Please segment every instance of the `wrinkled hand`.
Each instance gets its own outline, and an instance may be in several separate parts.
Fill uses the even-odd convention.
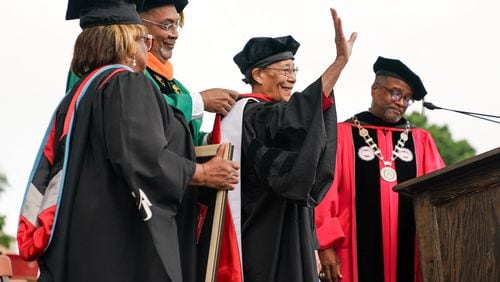
[[[235,91],[226,89],[218,88],[211,88],[213,89],[208,89],[204,91],[200,92],[204,103],[204,107],[206,111],[215,113],[219,113],[225,116],[230,110],[234,104],[239,94]]]
[[[321,273],[325,273],[324,277],[320,277],[321,281],[333,282],[337,282],[342,278],[341,269],[341,264],[340,260],[333,249],[334,248],[327,248],[318,252],[322,267]]]
[[[234,189],[239,180],[239,164],[233,161],[223,159],[223,155],[226,147],[230,145],[227,144],[223,144],[218,147],[216,155],[212,159],[205,163],[201,165],[203,169],[204,179],[204,185],[208,187],[223,190],[230,190]]]
[[[337,56],[337,58],[342,58],[348,61],[351,55],[353,46],[355,41],[357,37],[357,33],[355,32],[352,33],[349,40],[346,40],[343,29],[341,19],[339,18],[336,9],[330,9],[332,17],[334,23],[335,35],[335,41]]]

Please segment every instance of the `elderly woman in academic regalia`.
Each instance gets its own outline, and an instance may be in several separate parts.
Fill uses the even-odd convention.
[[[242,144],[235,151],[241,154],[232,158],[241,158],[242,174],[241,186],[229,193],[231,209],[241,252],[244,282],[279,281],[317,281],[318,276],[314,253],[318,246],[315,233],[313,210],[326,193],[333,179],[336,145],[336,115],[332,89],[349,58],[356,36],[355,32],[348,41],[344,36],[340,20],[332,8],[331,13],[334,22],[337,56],[321,77],[301,92],[292,93],[297,71],[293,58],[300,44],[290,36],[278,37],[258,37],[250,39],[242,50],[233,58],[244,76],[244,81],[250,84],[253,93],[242,97],[222,121],[222,141],[230,140],[234,144]],[[241,143],[234,140],[232,136],[241,136]],[[241,134],[234,134],[235,128],[240,128]]]

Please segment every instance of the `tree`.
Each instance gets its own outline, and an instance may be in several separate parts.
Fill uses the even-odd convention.
[[[7,179],[5,175],[1,172],[0,173],[0,193],[4,191],[6,186],[8,185]]]
[[[0,215],[0,245],[8,248],[13,239],[12,237],[8,235],[3,232],[3,228],[5,224],[5,216]],[[8,185],[8,182],[6,177],[1,171],[0,174],[0,193],[2,193]]]
[[[424,116],[416,112],[412,112],[407,118],[411,124],[418,127],[423,128],[430,132],[434,139],[441,155],[446,165],[449,165],[457,162],[471,157],[476,154],[476,150],[465,140],[461,140],[455,141],[452,137],[450,131],[446,125],[442,126],[434,125],[427,124],[427,118]]]

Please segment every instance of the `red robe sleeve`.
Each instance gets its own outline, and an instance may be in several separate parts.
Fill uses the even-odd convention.
[[[317,235],[320,247],[320,249],[325,249],[341,243],[345,237],[340,222],[338,215],[338,183],[337,170],[333,183],[325,197],[315,209],[315,220],[317,231]]]
[[[315,209],[315,218],[316,230],[319,243],[321,249],[338,246],[342,244],[346,234],[350,231],[343,230],[341,222],[344,220],[349,220],[349,218],[341,218],[339,214],[339,202],[351,203],[353,199],[340,199],[339,191],[342,189],[349,189],[351,186],[352,178],[350,174],[350,170],[345,168],[353,167],[352,147],[343,140],[352,140],[352,135],[350,127],[338,124],[338,136],[343,137],[338,139],[335,173],[333,184],[324,198]],[[347,196],[352,193],[342,193]]]
[[[332,106],[334,102],[332,96],[334,95],[326,96],[324,95],[324,91],[322,94],[323,99],[322,100],[322,110],[323,112],[327,110],[328,108]]]
[[[415,145],[416,156],[417,160],[417,176],[425,175],[426,174],[432,172],[445,166],[437,147],[430,133],[422,129],[417,128],[412,131],[413,136]]]

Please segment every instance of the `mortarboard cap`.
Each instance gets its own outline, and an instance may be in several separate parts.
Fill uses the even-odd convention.
[[[175,6],[178,13],[182,12],[188,3],[188,0],[145,0],[143,5],[142,7],[142,11],[147,11],[158,7],[170,5],[174,5]]]
[[[277,37],[273,38],[269,37],[256,37],[252,38],[247,42],[242,51],[236,54],[233,59],[242,73],[247,79],[250,78],[251,70],[257,67],[264,67],[273,63],[276,62],[288,59],[293,59],[300,45],[292,36],[288,35],[289,36]]]
[[[124,24],[142,24],[138,12],[141,9],[143,0],[130,1],[126,0],[69,0],[66,16],[66,20],[80,19],[80,25],[82,29],[101,25]]]
[[[372,68],[377,75],[384,75],[394,77],[401,80],[405,82],[412,88],[414,100],[421,100],[427,93],[427,92],[420,78],[411,70],[403,63],[399,60],[395,59],[390,59],[382,57],[378,57]]]

